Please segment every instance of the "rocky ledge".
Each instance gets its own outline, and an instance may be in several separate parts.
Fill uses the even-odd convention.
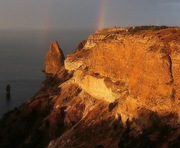
[[[43,147],[47,146],[51,148],[61,147],[66,148],[76,147],[81,148],[87,147],[91,148],[96,147],[112,148],[119,147],[178,147],[180,136],[180,43],[180,28],[171,27],[143,26],[142,27],[126,28],[111,28],[97,31],[79,45],[73,54],[69,55],[65,60],[61,49],[59,47],[57,42],[53,42],[47,55],[45,61],[45,70],[47,77],[43,83],[39,92],[28,102],[11,112],[5,114],[0,123],[0,143],[0,147]]]

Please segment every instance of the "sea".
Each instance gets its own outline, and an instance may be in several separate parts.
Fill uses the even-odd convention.
[[[66,56],[74,51],[78,45],[82,40],[87,39],[90,34],[94,31],[90,29],[79,30],[75,30],[70,30],[0,30],[0,118],[2,118],[3,114],[19,106],[33,97],[40,88],[42,82],[45,78],[45,74],[41,71],[45,68],[44,59],[46,54],[49,49],[50,45],[54,40],[58,41],[60,47],[63,51]],[[9,97],[6,96],[6,86],[9,84],[11,87],[11,96]]]

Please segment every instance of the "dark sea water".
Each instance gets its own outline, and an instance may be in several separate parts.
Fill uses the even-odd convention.
[[[79,43],[81,41],[87,38],[92,32],[92,30],[67,30],[59,31],[55,30],[51,31],[27,30],[29,31],[0,31],[0,119],[4,113],[8,111],[13,109],[29,99],[40,89],[41,82],[45,79],[45,75],[43,74],[41,70],[44,69],[44,57],[47,52],[52,41],[57,40],[65,55],[72,53]],[[11,84],[11,98],[7,99],[5,94],[6,90],[5,89],[7,84]]]

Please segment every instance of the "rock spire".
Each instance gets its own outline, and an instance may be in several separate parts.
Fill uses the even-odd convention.
[[[60,47],[59,46],[57,41],[53,41],[47,54],[46,53],[45,62],[45,73],[50,74],[51,74],[55,75],[61,68],[62,67],[64,66],[64,60],[65,58],[63,53]]]

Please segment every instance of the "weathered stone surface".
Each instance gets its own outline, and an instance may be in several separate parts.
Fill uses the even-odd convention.
[[[84,147],[89,148],[102,146],[110,148],[123,147],[179,147],[180,123],[180,41],[180,28],[168,28],[160,30],[157,26],[148,28],[147,26],[134,31],[129,31],[125,28],[112,28],[97,31],[89,37],[87,41],[81,43],[72,55],[68,55],[64,63],[64,57],[56,42],[52,44],[46,58],[46,73],[57,74],[53,77],[47,77],[41,86],[41,90],[31,99],[24,105],[6,115],[0,125],[0,147],[18,147],[30,145],[40,147],[59,148]],[[17,134],[20,134],[20,142],[16,145],[12,145],[17,139]],[[7,123],[9,128],[4,127]],[[7,137],[7,130],[10,134]]]
[[[76,71],[73,78],[73,82],[77,84],[93,97],[104,99],[106,101],[113,101],[117,99],[123,101],[123,104],[119,104],[119,112],[125,119],[129,118],[131,119],[137,116],[137,108],[144,107],[151,110],[156,111],[160,114],[167,112],[176,112],[180,115],[179,107],[180,103],[179,96],[180,86],[180,73],[179,69],[180,65],[180,60],[179,56],[180,50],[179,45],[180,39],[178,35],[180,35],[180,30],[178,29],[171,28],[153,32],[155,31],[142,31],[133,35],[124,32],[117,34],[113,32],[99,31],[92,35],[91,35],[84,48],[80,53],[71,55],[65,60],[65,65],[66,69]],[[124,87],[119,91],[113,88],[116,81],[120,88],[123,82]],[[108,77],[111,81],[108,87],[105,81]],[[93,73],[97,73],[99,76],[94,76]],[[107,33],[107,38],[103,35]],[[93,35],[94,36],[94,42],[93,43]]]
[[[46,53],[45,62],[45,72],[48,74],[53,74],[53,75],[57,73],[60,69],[60,68],[64,66],[64,60],[65,58],[63,53],[59,46],[57,41],[54,41],[50,46],[50,48],[47,54]]]
[[[109,37],[112,36],[119,34],[121,32],[123,32],[127,30],[127,28],[121,28],[117,27],[119,28],[109,28],[101,30],[97,30],[95,33],[90,35],[86,43],[83,48],[85,49],[89,49],[93,48],[96,44],[104,39]]]
[[[84,47],[87,41],[88,40],[83,40],[78,46],[75,50],[75,53],[80,51],[83,50]]]
[[[133,128],[136,129],[137,135],[142,133],[142,129],[149,126],[157,116],[163,116],[162,121],[173,126],[179,127],[180,107],[180,48],[179,44],[180,40],[180,28],[169,28],[161,30],[144,30],[132,34],[128,32],[126,28],[118,30],[117,28],[98,31],[90,36],[84,45],[78,51],[73,54],[68,56],[65,61],[65,67],[69,72],[73,71],[73,77],[63,84],[59,86],[62,90],[67,90],[69,86],[74,85],[78,86],[82,91],[77,95],[75,95],[74,100],[68,102],[68,111],[73,110],[74,106],[83,102],[85,106],[80,124],[80,130],[84,128],[91,127],[102,121],[104,126],[103,114],[106,119],[110,116],[104,112],[109,106],[106,104],[117,104],[112,110],[108,110],[118,119],[119,114],[124,125],[128,126],[127,121],[132,121],[137,120],[138,122],[133,124]],[[73,147],[75,140],[73,140],[73,134],[75,130],[67,132],[51,145],[48,147],[57,147],[60,145],[63,147]],[[61,106],[63,103],[61,95],[56,103],[57,106]],[[107,140],[101,143],[108,147],[117,147],[117,145],[112,145],[106,144]],[[68,142],[69,138],[73,141]],[[82,144],[82,140],[78,142]],[[168,115],[170,117],[163,117]],[[85,133],[88,130],[84,130]]]

